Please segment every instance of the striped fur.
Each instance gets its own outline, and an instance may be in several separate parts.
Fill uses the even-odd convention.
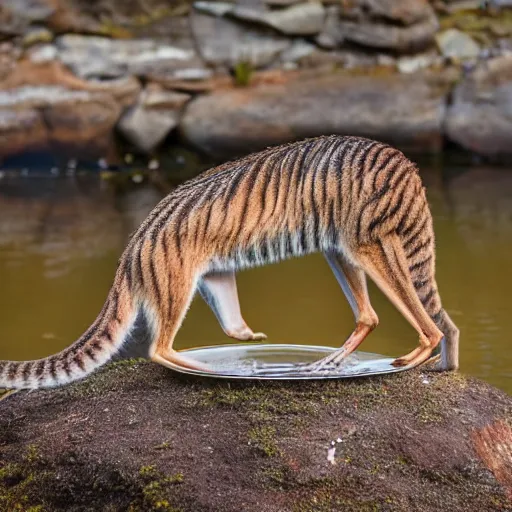
[[[442,331],[447,325],[453,337],[458,337],[458,333],[442,308],[434,276],[435,258],[432,219],[416,166],[399,151],[383,143],[356,137],[329,136],[316,138],[272,148],[214,168],[180,186],[158,204],[131,238],[120,260],[114,282],[102,311],[88,330],[72,345],[58,354],[37,361],[19,362],[0,361],[0,388],[36,388],[60,385],[86,376],[112,358],[123,346],[139,313],[143,310],[150,322],[153,339],[151,353],[164,350],[172,341],[181,323],[202,275],[211,271],[232,269],[237,270],[315,252],[337,251],[357,267],[359,249],[382,241],[391,233],[398,235],[403,246],[416,292],[428,314]],[[445,368],[457,366],[454,356],[444,356]]]

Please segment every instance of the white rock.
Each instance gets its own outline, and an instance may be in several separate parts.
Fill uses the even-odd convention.
[[[467,34],[457,29],[449,29],[435,35],[435,38],[438,46],[443,56],[448,58],[463,59],[469,59],[478,57],[480,50],[479,45]]]

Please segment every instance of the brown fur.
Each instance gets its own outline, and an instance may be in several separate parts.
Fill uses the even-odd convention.
[[[379,322],[366,294],[365,273],[371,276],[418,331],[421,346],[396,364],[418,364],[427,359],[444,335],[443,364],[444,369],[456,368],[458,363],[458,331],[442,308],[434,275],[435,257],[432,219],[416,166],[397,150],[384,144],[364,138],[332,136],[307,140],[269,149],[212,169],[179,187],[160,202],[132,237],[120,261],[115,280],[104,309],[90,329],[73,345],[59,354],[39,361],[23,363],[0,362],[0,384],[9,387],[34,387],[59,384],[85,375],[109,359],[122,345],[136,313],[143,310],[150,320],[154,339],[149,356],[159,363],[170,361],[191,364],[172,350],[172,343],[202,276],[276,261],[316,251],[334,255],[331,260],[348,282],[348,297],[353,305],[357,326],[349,342],[352,351]]]

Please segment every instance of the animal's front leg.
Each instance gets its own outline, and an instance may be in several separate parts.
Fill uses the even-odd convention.
[[[260,341],[266,339],[266,335],[260,332],[254,333],[248,326],[244,320],[241,313],[237,289],[235,275],[233,271],[227,272],[214,272],[203,275],[198,286],[200,293],[203,298],[213,311],[225,333],[229,336],[236,339],[244,341]]]

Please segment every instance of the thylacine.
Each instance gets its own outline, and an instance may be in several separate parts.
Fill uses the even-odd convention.
[[[316,138],[269,149],[217,167],[180,186],[158,204],[131,238],[120,260],[114,282],[102,311],[92,325],[75,343],[58,354],[40,360],[24,362],[0,361],[0,388],[34,388],[60,385],[84,377],[108,361],[120,350],[137,320],[144,316],[153,337],[149,355],[154,362],[165,363],[170,361],[193,367],[195,363],[172,348],[173,341],[197,288],[212,308],[227,335],[242,340],[262,340],[266,335],[253,332],[245,323],[240,312],[234,271],[319,251],[324,253],[354,312],[357,326],[342,348],[318,363],[316,369],[327,363],[337,364],[358,346],[377,325],[378,319],[368,297],[365,274],[370,276],[419,333],[420,345],[409,354],[395,361],[397,365],[423,363],[442,339],[441,369],[455,369],[458,365],[458,330],[442,307],[434,276],[434,236],[431,216],[416,166],[399,151],[387,145],[363,138],[332,136]]]

